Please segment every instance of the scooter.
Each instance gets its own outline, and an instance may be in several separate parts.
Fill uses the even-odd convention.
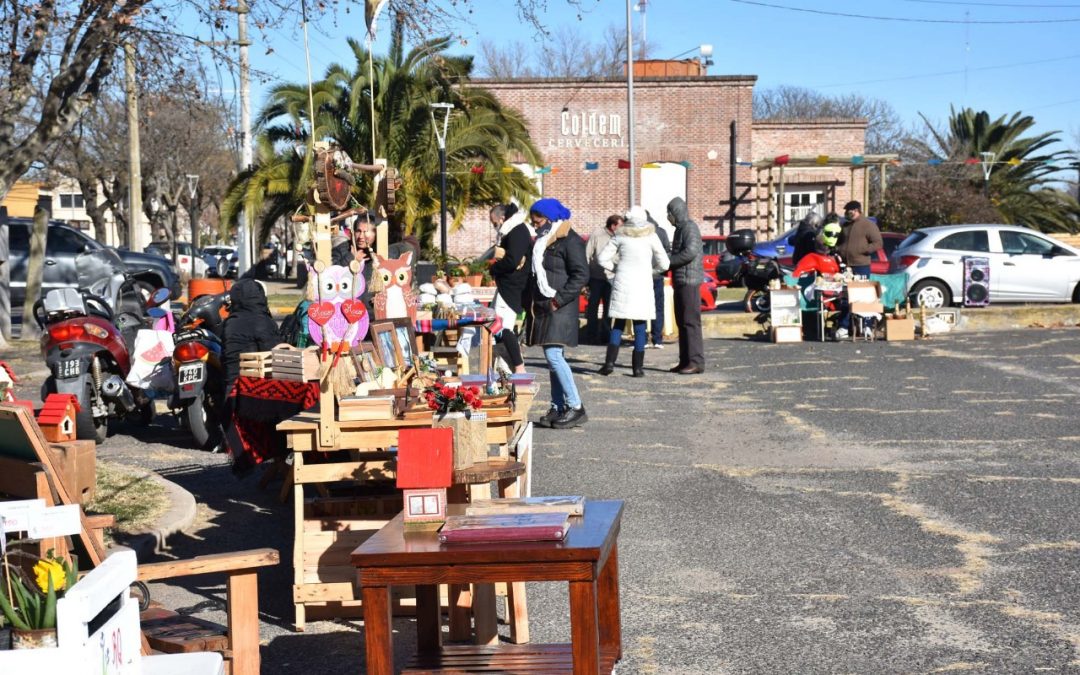
[[[153,417],[153,404],[140,390],[129,387],[125,381],[131,366],[131,357],[136,331],[148,325],[147,308],[167,301],[170,295],[169,289],[157,289],[147,299],[132,277],[126,274],[120,258],[112,250],[104,249],[78,255],[75,261],[79,284],[77,288],[54,289],[32,307],[34,318],[42,329],[41,350],[51,373],[43,385],[42,398],[52,393],[74,394],[78,402],[77,438],[105,442],[109,420],[127,416],[138,411],[144,423],[149,424]]]
[[[745,286],[747,290],[743,299],[744,308],[746,312],[768,313],[770,309],[768,287],[772,280],[781,278],[790,271],[780,265],[776,258],[756,256],[752,253],[756,240],[754,232],[750,228],[733,231],[725,240],[725,247],[731,256],[717,266],[717,275],[719,282],[728,281],[729,287]]]
[[[174,343],[173,359],[176,388],[169,402],[171,409],[180,411],[183,422],[200,448],[213,451],[220,447],[224,436],[221,422],[224,410],[225,383],[223,344],[224,315],[223,308],[227,308],[228,294],[215,294],[196,297],[179,321],[180,330],[173,335]]]

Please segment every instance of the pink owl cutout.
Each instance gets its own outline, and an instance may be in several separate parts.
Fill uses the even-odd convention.
[[[387,259],[377,254],[378,266],[373,272],[381,275],[383,290],[375,294],[372,300],[377,320],[406,317],[415,322],[416,318],[416,300],[417,294],[412,285],[413,275],[411,264],[413,252],[409,251],[395,259]]]
[[[325,336],[326,344],[333,350],[342,340],[347,338],[350,347],[354,347],[366,337],[370,321],[369,312],[359,299],[363,294],[366,286],[362,271],[362,262],[355,275],[349,268],[335,265],[327,267],[320,275],[310,269],[308,278],[307,299],[312,302],[331,303],[334,307],[333,315],[325,325],[321,326],[312,319],[308,318],[308,329],[311,344],[322,344]],[[349,313],[360,316],[350,331],[350,321],[345,317]]]

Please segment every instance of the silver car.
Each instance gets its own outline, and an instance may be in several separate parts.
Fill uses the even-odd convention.
[[[914,231],[896,248],[890,259],[890,272],[907,272],[909,290],[914,303],[921,303],[928,307],[944,307],[963,300],[964,288],[964,259],[970,257],[984,258],[989,261],[989,302],[1080,302],[1080,251],[1037,231],[1020,226],[988,224],[971,224],[929,227]]]

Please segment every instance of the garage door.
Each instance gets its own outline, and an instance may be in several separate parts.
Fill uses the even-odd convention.
[[[672,162],[656,162],[657,168],[641,168],[640,173],[640,198],[642,206],[660,223],[665,223],[667,205],[674,197],[680,197],[686,200],[687,188],[687,168],[681,164]]]

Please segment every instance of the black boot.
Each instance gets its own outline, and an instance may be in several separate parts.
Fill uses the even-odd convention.
[[[632,351],[632,376],[637,378],[644,377],[644,365],[645,351]]]
[[[598,370],[598,373],[605,376],[609,375],[614,371],[616,360],[617,360],[620,348],[618,345],[612,345],[608,344],[604,365]]]

